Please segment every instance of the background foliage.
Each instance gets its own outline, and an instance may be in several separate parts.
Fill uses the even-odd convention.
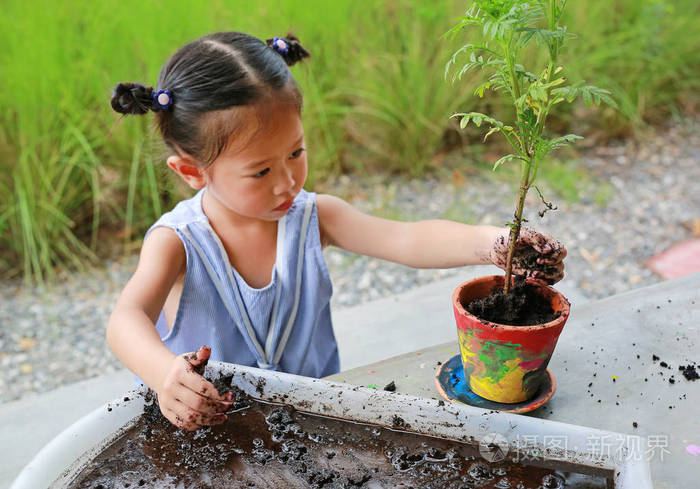
[[[111,89],[118,80],[154,84],[161,65],[183,43],[216,30],[239,30],[264,38],[293,31],[312,54],[312,60],[292,69],[305,94],[305,123],[311,170],[309,185],[341,172],[394,172],[418,177],[441,168],[446,152],[470,142],[471,132],[458,132],[448,116],[464,108],[496,114],[507,109],[494,98],[480,99],[470,92],[474,80],[467,79],[452,85],[443,79],[445,62],[464,39],[449,41],[442,36],[467,9],[467,2],[448,0],[333,0],[295,0],[257,3],[216,0],[205,2],[138,0],[91,2],[86,0],[46,1],[4,0],[0,22],[0,218],[0,271],[4,276],[22,274],[29,280],[43,281],[61,267],[78,267],[117,244],[128,246],[158,216],[184,194],[166,174],[163,163],[164,150],[147,117],[120,119],[108,106]],[[613,89],[622,111],[589,111],[576,106],[551,123],[559,129],[589,136],[628,136],[645,123],[658,123],[678,112],[695,112],[699,87],[699,8],[696,0],[599,0],[569,3],[564,23],[577,36],[561,58],[570,76]],[[533,52],[528,61],[537,72],[542,62]]]

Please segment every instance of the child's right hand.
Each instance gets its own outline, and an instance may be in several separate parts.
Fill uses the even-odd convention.
[[[538,279],[551,285],[561,280],[564,276],[564,267],[563,260],[567,254],[566,248],[558,241],[530,227],[522,226],[514,252],[512,272],[516,275]],[[505,271],[506,263],[509,247],[509,238],[510,230],[503,227],[495,240],[490,255],[491,262]]]
[[[157,390],[159,406],[162,413],[169,421],[179,428],[189,431],[193,431],[204,426],[216,425],[225,422],[228,417],[223,413],[233,405],[233,396],[230,392],[224,396],[219,395],[217,389],[201,375],[212,351],[204,345],[195,353],[188,353],[180,355],[174,358],[161,387]]]

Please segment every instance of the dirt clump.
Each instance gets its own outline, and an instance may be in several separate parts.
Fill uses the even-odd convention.
[[[692,364],[685,365],[679,366],[679,370],[685,378],[686,380],[690,381],[694,381],[700,379],[700,373],[698,373],[697,366]]]
[[[500,287],[495,290],[487,297],[473,300],[467,304],[462,304],[467,311],[482,320],[497,324],[517,326],[528,326],[547,323],[559,317],[560,313],[554,312],[548,299],[539,294],[536,288],[526,282],[522,277],[517,277],[509,293],[505,294]]]

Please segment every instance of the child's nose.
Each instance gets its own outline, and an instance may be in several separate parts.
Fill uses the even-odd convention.
[[[288,165],[284,164],[279,174],[279,177],[275,187],[275,192],[278,196],[288,192],[294,187],[295,181],[292,169]]]

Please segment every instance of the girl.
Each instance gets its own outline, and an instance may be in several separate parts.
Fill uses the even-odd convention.
[[[161,412],[173,423],[187,431],[224,422],[233,398],[219,395],[216,389],[198,373],[209,358],[319,378],[339,371],[339,357],[330,317],[331,285],[321,248],[329,245],[415,267],[436,268],[488,263],[504,266],[508,229],[436,220],[404,223],[364,215],[339,198],[303,191],[308,166],[301,117],[302,96],[288,67],[309,55],[294,37],[268,39],[267,43],[242,33],[228,32],[205,36],[179,49],[161,69],[156,90],[133,82],[116,85],[111,102],[115,112],[140,115],[155,110],[158,127],[171,153],[166,164],[198,193],[161,217],[146,234],[137,268],[120,296],[107,326],[107,341],[119,359],[157,393]],[[562,278],[565,250],[558,242],[527,228],[521,234],[519,249],[533,248],[541,254],[537,271],[515,263],[515,273],[554,282]]]

